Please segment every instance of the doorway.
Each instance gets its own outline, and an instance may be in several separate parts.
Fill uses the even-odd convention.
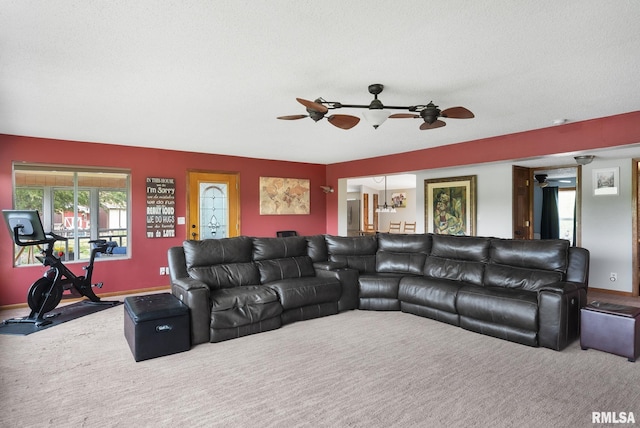
[[[195,171],[188,171],[188,214],[187,240],[217,239],[239,236],[240,232],[238,174],[218,173]]]
[[[557,223],[556,231],[552,233],[559,238],[568,239],[574,245],[579,246],[581,242],[581,194],[580,190],[581,176],[581,165],[566,165],[564,166],[538,167],[530,168],[517,166],[513,166],[513,239],[544,239],[549,238],[547,228],[543,227],[543,193],[552,193],[551,199],[556,203],[557,207],[552,209],[558,217],[553,219],[553,223]]]

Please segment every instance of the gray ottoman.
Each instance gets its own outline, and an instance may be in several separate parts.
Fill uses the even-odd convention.
[[[136,361],[140,361],[189,350],[190,346],[189,308],[169,292],[151,295],[126,297],[124,301],[125,314],[124,319],[124,334]]]
[[[628,358],[629,362],[634,362],[640,355],[640,308],[601,302],[593,302],[581,309],[581,330],[580,343],[583,350],[591,348],[607,352]]]

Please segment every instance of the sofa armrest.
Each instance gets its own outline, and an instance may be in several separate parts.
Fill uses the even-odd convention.
[[[582,302],[586,301],[586,286],[580,283],[572,282],[559,282],[541,287],[538,291],[538,309],[539,323],[538,342],[540,346],[556,350],[562,350],[571,342],[579,337],[580,308],[584,306]]]
[[[171,286],[172,294],[174,295],[189,307],[191,327],[191,343],[194,345],[201,343],[205,343],[210,341],[210,319],[211,315],[210,300],[210,291],[207,285],[191,278],[178,278],[171,281]]]
[[[324,278],[335,278],[339,280],[342,289],[341,296],[338,302],[338,310],[341,311],[356,309],[359,301],[359,287],[358,282],[359,274],[356,269],[346,268],[337,268],[339,269],[328,270],[316,269],[316,276]]]
[[[189,307],[190,319],[191,341],[192,345],[211,341],[209,328],[210,322],[210,291],[207,285],[190,277],[187,272],[185,256],[183,247],[171,247],[168,251],[168,261],[170,273],[171,286],[172,294],[174,295]]]
[[[542,286],[538,290],[539,293],[544,292],[551,292],[559,294],[565,294],[572,293],[580,289],[586,289],[586,285],[581,283],[564,281],[563,282],[559,282]]]

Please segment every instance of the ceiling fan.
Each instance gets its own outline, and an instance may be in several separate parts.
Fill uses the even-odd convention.
[[[330,109],[347,108],[358,108],[367,109],[369,113],[381,112],[383,109],[406,110],[413,113],[400,113],[388,115],[384,114],[371,119],[368,118],[376,129],[387,118],[422,118],[424,122],[420,126],[421,130],[433,129],[445,126],[446,122],[439,119],[446,118],[467,119],[475,117],[473,113],[464,107],[459,106],[441,110],[432,101],[425,105],[401,106],[386,106],[378,99],[378,95],[384,90],[384,84],[373,84],[368,87],[369,93],[375,96],[369,105],[344,104],[339,102],[332,102],[319,98],[312,102],[301,98],[295,99],[307,108],[308,115],[299,115],[281,116],[277,119],[294,120],[310,117],[316,122],[323,118]],[[360,121],[359,117],[348,115],[332,115],[326,118],[333,125],[343,129],[349,129],[353,127]]]
[[[295,120],[309,117],[316,122],[324,118],[329,109],[329,108],[323,104],[331,104],[320,98],[316,99],[315,101],[311,101],[300,98],[295,99],[305,107],[308,113],[307,115],[300,114],[296,115],[279,116],[278,119],[287,120]],[[357,125],[360,120],[358,117],[349,115],[335,114],[327,117],[327,120],[333,125],[342,129],[350,129],[356,125]],[[339,108],[331,106],[331,108]]]

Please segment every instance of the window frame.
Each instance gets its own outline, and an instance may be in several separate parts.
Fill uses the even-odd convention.
[[[80,252],[83,247],[82,241],[91,239],[106,238],[100,231],[100,202],[101,192],[125,191],[126,225],[124,235],[108,235],[112,236],[123,236],[114,241],[121,243],[124,239],[126,247],[126,254],[99,254],[95,261],[131,259],[132,253],[132,233],[131,208],[132,204],[131,169],[100,167],[19,162],[13,162],[12,169],[12,206],[17,210],[17,189],[33,189],[42,190],[42,207],[38,209],[46,232],[60,233],[55,228],[55,222],[54,195],[56,191],[73,191],[73,219],[74,226],[68,242],[56,242],[57,246],[65,246],[63,260],[71,262],[85,262],[89,260],[89,255],[83,257]],[[18,186],[16,177],[21,173],[30,171],[45,175],[59,173],[66,175],[71,172],[72,185],[52,183],[45,183],[41,185],[29,183],[23,186]],[[87,178],[81,174],[109,174],[120,175],[119,179],[124,179],[124,187],[94,185],[80,185],[80,181]],[[88,192],[88,213],[97,213],[89,222],[88,232],[89,236],[79,236],[78,220],[80,216],[78,196],[80,192]],[[29,260],[25,263],[19,263],[17,255],[22,247],[14,246],[14,267],[33,266],[40,263]],[[78,249],[78,253],[73,259],[69,260],[69,244]],[[122,219],[122,214],[118,215]]]

